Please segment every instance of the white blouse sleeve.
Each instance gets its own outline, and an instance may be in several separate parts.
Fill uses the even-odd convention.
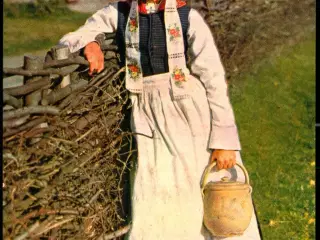
[[[84,47],[89,43],[95,40],[96,36],[102,33],[111,33],[116,31],[118,18],[117,3],[110,3],[105,7],[94,14],[89,18],[87,20],[84,25],[75,31],[67,34],[62,37],[59,42],[59,45],[64,45],[69,47],[71,53],[75,52]]]
[[[203,84],[206,90],[207,97],[211,112],[211,129],[208,148],[212,149],[241,150],[241,148],[233,111],[227,92],[227,85],[225,79],[225,73],[224,68],[221,62],[220,57],[210,30],[208,26],[200,14],[196,10],[191,9],[189,17],[188,41],[191,60],[191,73],[197,77]]]

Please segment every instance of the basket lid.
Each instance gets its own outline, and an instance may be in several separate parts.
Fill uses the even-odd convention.
[[[231,181],[230,178],[226,177],[221,178],[221,181],[216,182],[212,182],[212,181],[206,184],[205,189],[216,190],[241,190],[250,189],[250,185],[246,183],[235,181]]]

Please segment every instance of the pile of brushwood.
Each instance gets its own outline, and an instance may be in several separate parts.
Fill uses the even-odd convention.
[[[24,76],[24,86],[3,89],[3,229],[4,239],[120,239],[130,228],[130,220],[128,216],[130,201],[127,187],[130,164],[135,158],[134,139],[128,129],[128,120],[130,105],[124,85],[124,68],[119,67],[119,58],[114,34],[101,34],[102,48],[105,55],[105,69],[100,73],[92,77],[88,75],[88,64],[81,50],[71,54],[66,48],[55,46],[49,51],[44,60],[30,56],[25,56],[23,67],[2,69],[4,78],[15,75]],[[194,2],[188,3],[200,11],[211,28],[228,75],[232,77],[239,70],[251,65],[252,61],[274,49],[277,45],[292,41],[314,21],[314,1],[302,0],[263,1],[259,0],[217,0],[209,2]]]
[[[3,134],[3,205],[4,217],[3,228],[5,239],[24,239],[32,237],[49,236],[59,239],[95,239],[101,237],[106,233],[115,231],[125,220],[125,214],[122,209],[123,184],[122,180],[130,155],[123,150],[132,150],[132,138],[122,125],[128,103],[128,95],[125,90],[123,78],[124,68],[119,68],[117,50],[113,42],[114,34],[105,34],[107,44],[101,45],[105,55],[106,68],[94,77],[88,76],[88,63],[79,51],[70,55],[67,48],[54,47],[44,59],[25,56],[24,66],[20,68],[4,69],[4,76],[23,75],[25,84],[21,86],[4,89]]]

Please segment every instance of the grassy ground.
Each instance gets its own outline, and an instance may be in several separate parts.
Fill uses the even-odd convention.
[[[315,211],[314,176],[315,152],[314,139],[315,105],[315,36],[313,35],[291,49],[284,48],[277,54],[254,67],[252,72],[238,77],[230,87],[231,97],[239,129],[243,149],[242,156],[251,177],[254,190],[254,198],[265,240],[284,240],[293,239],[300,240],[315,239],[314,225]]]
[[[4,56],[18,55],[27,52],[37,51],[44,49],[48,49],[55,45],[64,34],[75,30],[85,22],[85,21],[91,14],[78,13],[66,10],[62,13],[56,13],[46,16],[26,16],[12,17],[4,16],[4,33],[3,37],[4,45]]]

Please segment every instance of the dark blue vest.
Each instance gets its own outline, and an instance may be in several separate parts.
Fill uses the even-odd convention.
[[[152,14],[139,14],[140,40],[139,46],[141,54],[141,61],[143,76],[148,76],[156,74],[164,73],[169,71],[168,64],[166,44],[166,35],[164,21],[164,11]],[[130,8],[129,4],[125,2],[118,2],[118,21],[116,38],[119,49],[121,64],[124,67],[125,59],[125,30]],[[180,17],[183,32],[185,49],[186,63],[187,61],[187,52],[188,48],[187,39],[187,32],[189,27],[189,23],[188,19],[190,10],[190,6],[184,6],[177,9]]]

